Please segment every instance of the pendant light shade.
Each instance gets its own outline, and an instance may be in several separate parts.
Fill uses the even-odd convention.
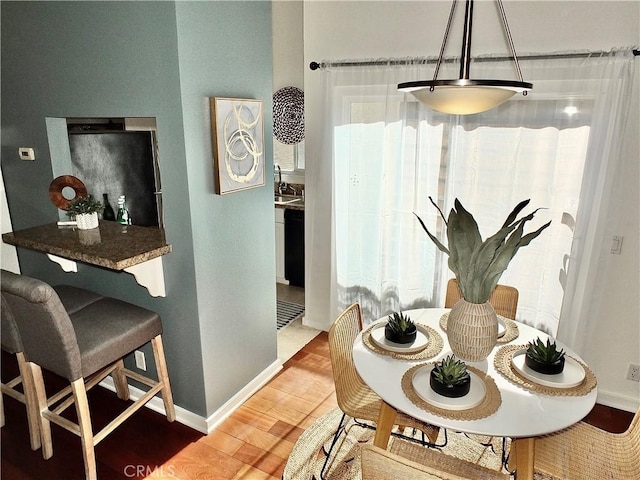
[[[517,58],[501,0],[496,0],[501,15],[501,19],[519,80],[501,80],[469,79],[469,75],[473,8],[473,0],[466,0],[465,18],[460,73],[460,79],[438,80],[437,76],[442,62],[452,20],[458,0],[453,1],[439,57],[437,62],[433,80],[427,80],[406,82],[398,84],[398,89],[403,92],[411,93],[416,99],[434,110],[445,113],[464,115],[478,113],[492,109],[503,103],[517,93],[526,94],[534,85],[523,81]]]

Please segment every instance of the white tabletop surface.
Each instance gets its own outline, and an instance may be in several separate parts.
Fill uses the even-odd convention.
[[[474,363],[470,362],[466,363],[487,373],[493,378],[502,396],[502,402],[497,411],[488,417],[478,420],[454,420],[432,414],[417,406],[406,396],[402,389],[401,382],[403,374],[414,365],[436,361],[452,353],[449,346],[446,333],[439,326],[439,318],[450,309],[422,309],[405,311],[414,322],[423,324],[435,329],[443,339],[444,347],[437,356],[426,360],[410,361],[395,358],[373,352],[363,344],[361,334],[356,339],[353,350],[353,359],[358,372],[367,385],[384,400],[396,409],[428,423],[452,430],[486,435],[510,437],[534,437],[563,429],[579,421],[590,412],[595,403],[597,395],[597,387],[584,396],[553,396],[538,394],[517,386],[506,379],[494,368],[493,361],[495,353],[504,344],[497,344],[493,351],[485,361]],[[544,340],[548,337],[544,332],[518,322],[519,336],[509,344],[524,344],[538,337]],[[571,350],[557,342],[572,357],[582,360]]]

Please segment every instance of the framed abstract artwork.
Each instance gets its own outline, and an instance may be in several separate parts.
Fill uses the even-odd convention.
[[[215,184],[216,193],[222,195],[265,185],[264,126],[262,100],[210,97],[210,108]]]

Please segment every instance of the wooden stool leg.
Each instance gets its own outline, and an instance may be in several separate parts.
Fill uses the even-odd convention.
[[[94,445],[94,440],[88,403],[85,386],[83,377],[71,383],[75,402],[81,439],[82,449],[85,467],[86,480],[96,480],[97,476],[96,463]]]
[[[116,364],[116,368],[113,370],[112,375],[117,396],[123,400],[129,400],[130,396],[130,392],[126,376],[124,373],[124,362],[121,358]]]
[[[160,334],[151,340],[159,382],[163,384],[162,394],[167,420],[172,423],[175,419],[175,410],[170,385],[168,373],[161,336]]]
[[[53,452],[50,421],[42,414],[48,411],[47,399],[41,367],[31,362],[27,363],[30,371],[36,398],[38,411],[39,429],[41,437],[43,458],[46,460],[52,457]]]
[[[40,414],[39,413],[38,403],[33,380],[32,375],[27,363],[23,351],[16,354],[23,386],[25,407],[26,407],[30,438],[31,449],[35,451],[41,447],[40,423],[38,418]]]

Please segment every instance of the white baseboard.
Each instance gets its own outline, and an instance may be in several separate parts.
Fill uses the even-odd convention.
[[[327,326],[325,322],[317,322],[311,321],[305,316],[302,321],[302,325],[313,328],[317,330],[328,332],[331,326],[331,324],[328,325]]]
[[[607,406],[634,413],[637,411],[640,405],[640,399],[625,396],[615,393],[598,390],[597,403]]]
[[[224,420],[272,378],[284,367],[280,360],[277,360],[264,370],[241,390],[237,393],[210,416],[206,420],[207,434],[212,431]]]
[[[214,429],[250,397],[263,386],[283,368],[282,362],[277,360],[264,370],[256,377],[211,415],[207,418],[198,415],[175,404],[176,421],[207,435]],[[160,397],[154,396],[145,406],[158,413],[165,415],[164,403]],[[134,386],[129,385],[131,400],[136,400],[144,394],[144,391]],[[103,387],[115,392],[114,384],[111,376],[107,376],[99,385]]]

